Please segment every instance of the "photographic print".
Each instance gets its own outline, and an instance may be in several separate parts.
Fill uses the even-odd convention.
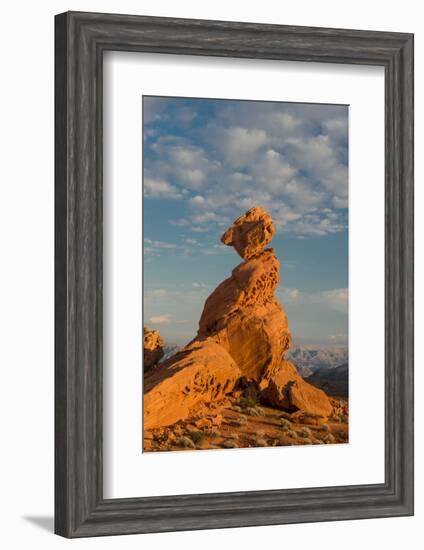
[[[143,452],[154,452],[334,444],[348,443],[349,411],[348,378],[348,105],[339,105],[196,98],[143,96],[143,272]]]

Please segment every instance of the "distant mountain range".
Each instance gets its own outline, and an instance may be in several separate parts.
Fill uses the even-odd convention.
[[[347,348],[339,347],[331,347],[325,348],[301,345],[293,347],[285,354],[285,358],[293,362],[301,376],[306,379],[310,383],[322,389],[330,395],[342,397],[347,397],[348,393],[348,352]],[[169,343],[164,346],[164,354],[163,361],[174,355],[184,347],[176,344]]]
[[[325,391],[329,395],[336,397],[348,397],[348,364],[346,363],[332,368],[328,367],[324,367],[315,371],[312,375],[307,378],[308,382]]]
[[[319,369],[326,368],[333,368],[348,362],[348,352],[347,348],[341,347],[331,347],[325,348],[301,345],[293,347],[285,354],[285,358],[291,360],[295,365],[301,375],[305,378],[310,376]]]
[[[163,361],[174,355],[179,351],[181,350],[183,346],[180,346],[176,344],[168,343],[170,344],[165,344],[164,349],[164,355],[162,359],[162,361]]]
[[[324,348],[308,346],[296,346],[286,353],[285,357],[294,363],[300,375],[310,383],[323,390],[329,395],[337,397],[348,398],[348,352],[347,348],[337,347],[332,347]]]

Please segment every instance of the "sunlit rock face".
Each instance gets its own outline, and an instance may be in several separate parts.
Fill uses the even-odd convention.
[[[146,327],[144,327],[144,344],[143,348],[144,368],[145,372],[149,370],[157,364],[161,360],[164,355],[164,341],[159,332],[154,330],[150,330]]]
[[[275,294],[279,281],[279,262],[272,248],[266,248],[273,238],[275,230],[271,217],[263,208],[254,207],[236,220],[221,238],[223,243],[234,248],[244,261],[233,269],[231,276],[218,285],[207,299],[199,323],[198,335],[186,347],[151,371],[145,379],[145,427],[152,428],[169,425],[181,419],[187,418],[200,403],[210,403],[230,393],[240,378],[255,381],[261,391],[262,398],[273,407],[295,411],[302,411],[326,418],[331,412],[331,404],[325,393],[304,381],[292,363],[284,359],[284,354],[291,346],[291,335],[286,315]]]
[[[234,222],[221,237],[221,242],[229,246],[233,246],[238,253],[243,259],[248,260],[263,251],[266,246],[272,239],[275,233],[275,228],[271,217],[262,207],[253,207],[244,214],[235,220]]]

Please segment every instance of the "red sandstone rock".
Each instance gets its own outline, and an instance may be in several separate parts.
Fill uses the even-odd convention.
[[[270,405],[291,411],[300,411],[321,417],[327,417],[331,415],[332,410],[332,406],[328,397],[323,391],[307,383],[298,373],[295,367],[291,362],[283,360],[277,367],[271,368],[266,371],[261,382],[262,396]]]
[[[231,276],[218,286],[206,301],[199,324],[198,339],[209,337],[224,347],[230,354],[245,376],[259,380],[265,367],[278,364],[286,350],[290,347],[291,337],[286,316],[274,293],[279,281],[279,263],[272,249],[268,249],[257,256],[237,266],[233,271]]]
[[[275,231],[271,216],[261,207],[253,207],[243,215],[236,219],[230,228],[222,235],[221,240],[225,245],[233,246],[243,259],[247,260],[260,253],[273,238]]]
[[[191,414],[201,403],[219,400],[231,391],[241,374],[239,369],[225,349],[209,339],[199,342],[194,342],[147,374],[145,378],[144,411],[144,429],[151,429],[157,427],[170,425],[181,419],[188,418]]]
[[[154,330],[152,331],[145,327],[144,328],[144,345],[143,349],[144,367],[145,372],[150,369],[156,365],[162,358],[164,354],[163,345],[164,347],[164,341],[159,332]]]
[[[197,337],[180,352],[145,375],[144,418],[145,429],[167,426],[189,417],[206,405],[210,407],[232,390],[240,377],[255,380],[262,391],[262,396],[273,406],[291,411],[298,411],[322,417],[330,416],[332,409],[331,403],[325,393],[305,382],[297,372],[293,364],[283,359],[284,353],[290,348],[291,336],[285,312],[274,294],[279,281],[279,263],[273,249],[263,249],[271,241],[275,230],[270,216],[261,208],[253,208],[237,219],[222,237],[223,244],[232,245],[245,260],[233,270],[231,276],[220,284],[207,299],[200,319]]]

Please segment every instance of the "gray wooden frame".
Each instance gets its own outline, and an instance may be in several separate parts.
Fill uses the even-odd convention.
[[[55,31],[55,157],[55,299],[55,532],[66,537],[75,537],[293,523],[413,515],[413,34],[348,30],[70,12],[56,16]],[[121,499],[103,499],[102,492],[102,55],[105,50],[115,50],[375,65],[385,68],[385,413],[385,480],[383,484]]]

